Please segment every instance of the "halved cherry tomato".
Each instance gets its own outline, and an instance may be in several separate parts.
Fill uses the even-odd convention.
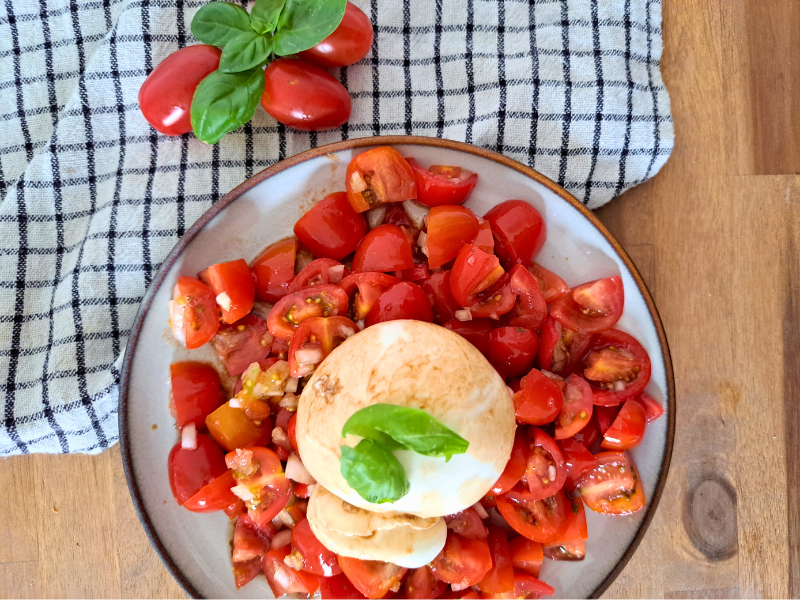
[[[563,455],[560,449],[553,439],[537,427],[533,427],[532,436],[529,428],[529,442],[526,477],[533,499],[540,500],[551,496],[563,487],[566,477],[566,467]]]
[[[478,318],[463,322],[456,319],[443,323],[443,327],[460,335],[475,346],[482,354],[488,355],[491,337],[492,325],[490,320]]]
[[[248,418],[244,410],[232,407],[226,403],[218,408],[206,418],[206,425],[211,436],[226,450],[230,451],[247,446],[264,444],[268,442],[271,437],[271,423],[268,418],[259,425]]]
[[[237,590],[242,588],[259,574],[262,570],[262,560],[260,556],[254,558],[247,561],[233,562],[233,572],[235,585]]]
[[[344,573],[336,576],[319,578],[319,588],[322,600],[337,600],[350,599],[357,600],[367,598],[363,594],[356,589]]]
[[[359,8],[351,2],[347,2],[343,19],[334,31],[330,35],[313,47],[299,53],[300,57],[325,68],[335,68],[351,65],[362,59],[369,51],[372,45],[373,37],[373,28],[368,16]]]
[[[402,282],[399,278],[383,273],[367,272],[365,273],[353,273],[344,278],[339,284],[352,301],[351,314],[355,320],[364,319],[380,295],[396,284]]]
[[[295,265],[297,250],[297,238],[288,238],[272,245],[267,248],[251,263],[250,268],[255,281],[255,292],[257,298],[266,302],[275,303],[289,292],[289,287],[295,275]]]
[[[427,206],[432,207],[443,205],[460,205],[469,197],[478,181],[478,174],[465,170],[460,167],[433,165],[427,170],[412,158],[405,158],[415,174],[417,189],[417,201]]]
[[[527,269],[519,265],[515,265],[510,272],[510,286],[513,293],[517,296],[518,302],[514,309],[509,325],[525,327],[532,330],[538,330],[547,316],[547,305],[536,280]]]
[[[582,364],[584,376],[592,387],[594,404],[608,406],[617,404],[642,392],[651,377],[651,363],[647,352],[635,338],[621,330],[611,329],[597,335],[589,351],[583,358]]]
[[[345,192],[337,192],[328,195],[318,202],[297,221],[294,226],[294,232],[298,239],[316,256],[332,259],[338,261],[355,251],[359,243],[368,230],[365,218],[352,209]]]
[[[365,318],[366,325],[370,326],[378,323],[395,320],[406,319],[429,322],[433,322],[433,315],[430,301],[421,287],[411,282],[401,282],[386,290],[376,301]]]
[[[255,288],[253,276],[245,260],[239,258],[238,260],[212,265],[198,275],[199,279],[212,289],[221,312],[221,320],[225,323],[230,324],[234,323],[252,311],[255,299]]]
[[[527,202],[520,200],[509,200],[492,208],[484,217],[491,225],[495,241],[495,251],[505,269],[510,270],[513,265],[520,264],[526,267],[530,265],[544,244],[546,236],[546,228],[544,220],[539,212]]]
[[[175,286],[172,300],[169,307],[170,317],[170,325],[178,340],[184,343],[187,349],[196,349],[208,342],[216,333],[219,326],[219,312],[213,291],[198,279],[182,275]]]
[[[427,565],[413,570],[411,574],[406,580],[402,589],[402,597],[412,599],[435,599],[442,595],[448,587],[446,583],[434,577],[431,570]]]
[[[585,283],[574,288],[568,293],[553,303],[550,313],[553,318],[560,322],[563,326],[573,330],[592,333],[607,330],[613,327],[621,317],[624,307],[624,293],[622,279],[617,276],[607,278]]]
[[[514,576],[509,545],[505,531],[497,526],[489,525],[488,542],[492,560],[491,568],[477,585],[482,592],[492,594],[500,594],[514,590]]]
[[[450,320],[454,319],[455,311],[460,310],[461,306],[454,300],[450,287],[451,271],[441,271],[436,273],[432,273],[427,280],[420,283],[423,289],[427,294],[432,303],[434,320],[438,324],[443,324]]]
[[[563,402],[561,410],[557,418],[554,437],[558,440],[571,437],[586,426],[591,418],[593,411],[593,397],[591,388],[587,382],[578,375],[572,374],[567,381],[563,395]]]
[[[517,422],[533,425],[544,425],[554,420],[560,412],[563,405],[563,394],[559,386],[536,369],[532,369],[521,381],[522,389],[514,394],[513,398]]]
[[[414,264],[411,246],[405,234],[402,229],[394,225],[387,224],[377,227],[366,234],[359,244],[354,257],[352,267],[354,272],[378,271],[376,272],[399,271],[411,268]]]
[[[486,253],[472,245],[465,245],[460,249],[453,266],[450,283],[453,297],[458,304],[463,307],[472,307],[478,300],[478,295],[492,288],[504,274],[504,270],[500,265],[497,257]]]
[[[609,450],[627,450],[638,445],[644,436],[647,420],[645,409],[637,398],[631,398],[623,403],[621,409],[610,427],[604,434],[604,439],[600,447]]]
[[[524,430],[519,426],[515,433],[515,438],[510,457],[500,477],[491,489],[491,492],[496,495],[501,495],[513,488],[521,479],[525,474],[527,467],[527,458],[528,446]]]
[[[541,290],[546,303],[549,305],[568,293],[569,288],[561,277],[537,263],[533,262],[528,268],[536,280]]]
[[[573,541],[557,543],[543,547],[543,555],[551,560],[564,561],[582,561],[585,557],[585,540],[575,540]]]
[[[569,375],[589,348],[594,338],[593,334],[576,331],[564,327],[557,321],[548,315],[541,327],[539,335],[540,339],[538,360],[540,368],[564,376]]]
[[[338,285],[344,277],[348,275],[349,271],[346,266],[334,260],[326,258],[319,258],[314,260],[301,270],[291,283],[290,288],[290,292],[294,292],[306,288],[321,284],[331,284]]]
[[[488,543],[485,539],[475,539],[465,537],[453,532],[449,532],[444,548],[440,553],[430,564],[431,569],[435,577],[448,583],[464,587],[477,584],[492,567],[492,558]]]
[[[292,530],[291,541],[293,552],[297,552],[303,563],[303,570],[326,577],[339,574],[342,570],[339,565],[336,554],[327,549],[315,536],[307,519],[303,518]]]
[[[357,589],[368,598],[383,598],[389,590],[399,586],[407,570],[391,563],[363,560],[349,557],[339,556],[339,563],[344,573]]]
[[[538,349],[538,335],[526,327],[502,327],[491,330],[488,358],[502,370],[507,377],[517,377],[530,370]]]
[[[174,402],[176,417],[176,423],[179,429],[191,422],[195,424],[198,430],[205,429],[205,417],[226,401],[220,382],[219,375],[213,367],[203,363],[188,361],[170,364],[170,370],[172,397]]]
[[[211,342],[214,348],[231,376],[239,375],[245,371],[248,366],[254,362],[260,362],[267,358],[274,338],[269,332],[267,323],[259,317],[253,314],[249,314],[232,325],[222,324]]]
[[[619,515],[633,513],[645,507],[645,498],[642,483],[635,465],[627,453],[623,452],[601,452],[595,456],[595,466],[585,474],[580,483],[579,489],[583,500],[587,507],[598,513]]]
[[[489,254],[494,254],[494,240],[490,223],[482,218],[478,217],[479,232],[472,244]]]
[[[509,546],[513,568],[531,575],[538,578],[543,559],[542,544],[522,536],[518,536],[510,541]]]
[[[284,561],[285,557],[289,555],[290,547],[288,545],[281,548],[269,551],[262,557],[262,566],[269,585],[276,599],[289,594],[303,594],[309,597],[319,588],[320,582],[318,576],[308,572],[295,570],[287,565]]]
[[[548,545],[584,540],[588,539],[588,528],[584,505],[579,493],[575,496],[565,495],[569,506],[564,528],[558,540]]]
[[[383,146],[362,153],[354,157],[348,165],[346,173],[346,187],[348,199],[354,210],[360,213],[387,203],[404,201],[417,198],[416,180],[412,169],[397,151],[389,147]]]
[[[291,377],[303,377],[310,374],[338,345],[358,331],[357,325],[347,317],[340,316],[332,317],[312,317],[304,320],[293,334],[288,351],[288,359]]]
[[[580,442],[574,438],[568,438],[566,439],[558,440],[557,444],[561,450],[564,457],[566,472],[565,486],[569,488],[576,488],[584,474],[594,467],[595,463],[594,457],[590,451]]]
[[[225,457],[227,466],[232,469],[234,477],[240,486],[245,486],[254,497],[247,501],[249,517],[260,527],[270,522],[287,504],[291,496],[291,481],[285,477],[279,457],[271,449],[261,446],[248,446],[231,452]]]
[[[660,403],[644,392],[635,397],[642,403],[645,410],[647,418],[647,422],[650,423],[654,421],[664,414],[664,410]]]
[[[168,468],[170,486],[173,494],[178,504],[182,505],[204,487],[226,472],[224,457],[219,447],[210,437],[202,434],[197,434],[196,449],[184,449],[179,441],[170,452],[168,460]]]
[[[597,419],[597,406],[595,406],[592,417],[587,425],[573,436],[573,438],[584,446],[591,452],[598,450],[595,446],[598,440],[602,438],[602,433],[599,427]]]
[[[204,486],[184,502],[183,506],[193,512],[203,513],[220,511],[227,508],[236,502],[237,497],[231,492],[231,488],[237,484],[230,471],[227,471]]]
[[[314,317],[328,317],[347,313],[348,303],[348,298],[343,289],[338,286],[330,284],[320,284],[293,293],[286,296],[273,306],[269,314],[267,321],[271,334],[277,338],[291,340],[294,333],[304,320]]]
[[[507,314],[514,309],[517,296],[510,283],[510,275],[504,274],[492,287],[478,295],[474,304],[468,308],[473,318],[489,318],[495,320],[499,320],[502,316]]]
[[[566,525],[567,513],[571,508],[561,489],[552,496],[544,499],[534,499],[534,495],[529,490],[518,487],[497,498],[497,508],[502,516],[513,529],[526,538],[546,544],[557,540]]]
[[[430,268],[440,267],[456,257],[463,246],[472,243],[478,234],[479,228],[477,219],[471,210],[462,206],[442,205],[433,207],[429,213],[426,240],[428,263]]]
[[[443,517],[447,524],[447,529],[465,537],[476,539],[486,539],[488,532],[477,512],[473,508],[469,508],[457,513]]]

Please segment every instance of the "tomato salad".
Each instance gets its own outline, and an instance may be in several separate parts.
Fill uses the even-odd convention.
[[[663,408],[644,391],[652,373],[648,353],[633,336],[614,328],[624,309],[623,283],[618,275],[569,287],[560,276],[535,262],[547,234],[542,215],[527,202],[509,199],[480,217],[464,205],[479,177],[457,166],[424,166],[386,146],[357,155],[347,168],[346,191],[327,195],[295,223],[293,238],[274,243],[248,265],[243,259],[215,264],[195,277],[179,277],[170,306],[171,328],[188,349],[212,343],[229,375],[238,378],[231,398],[223,392],[216,369],[191,361],[172,365],[172,407],[182,436],[169,455],[169,479],[177,502],[192,512],[222,511],[236,521],[232,557],[234,580],[240,588],[263,571],[275,595],[319,593],[322,598],[400,597],[417,598],[538,598],[554,590],[538,577],[544,560],[583,560],[588,536],[585,508],[607,515],[626,515],[644,509],[646,497],[635,465],[627,451],[641,442],[648,423],[663,415]],[[295,431],[297,399],[312,372],[338,344],[366,327],[398,318],[434,322],[460,335],[476,346],[510,387],[518,425],[512,452],[504,472],[479,504],[446,518],[448,533],[444,549],[431,563],[418,569],[336,555],[318,542],[305,517],[306,503],[315,483],[299,457]]]

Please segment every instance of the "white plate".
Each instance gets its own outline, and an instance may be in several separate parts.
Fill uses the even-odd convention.
[[[602,516],[587,510],[590,537],[586,544],[586,559],[577,563],[545,561],[540,577],[556,589],[555,597],[577,598],[601,595],[630,557],[653,515],[667,473],[674,429],[674,388],[670,358],[663,330],[651,298],[629,258],[591,213],[565,191],[527,167],[492,152],[444,139],[399,137],[352,140],[312,150],[283,161],[248,180],[214,205],[182,238],[161,267],[140,308],[126,352],[120,396],[120,427],[124,466],[133,500],[148,535],[170,571],[190,595],[217,598],[263,598],[272,596],[263,574],[238,592],[233,583],[230,556],[230,524],[224,513],[194,514],[178,506],[171,495],[167,473],[167,455],[178,438],[169,409],[169,364],[191,356],[199,360],[215,360],[212,349],[204,348],[190,352],[176,348],[167,330],[167,303],[178,275],[193,275],[211,264],[241,258],[251,260],[267,245],[291,235],[294,223],[314,202],[328,193],[343,190],[347,163],[355,155],[377,145],[391,145],[405,156],[413,156],[422,164],[454,164],[479,173],[479,182],[466,205],[480,216],[497,203],[513,198],[527,200],[544,215],[548,238],[536,261],[560,274],[570,286],[601,277],[621,274],[625,290],[625,309],[617,327],[637,337],[652,359],[652,377],[646,391],[665,407],[666,415],[649,426],[644,441],[631,453],[639,469],[648,503],[647,510],[627,517]]]

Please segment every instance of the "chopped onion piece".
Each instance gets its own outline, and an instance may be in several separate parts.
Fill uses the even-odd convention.
[[[418,237],[417,244],[425,256],[428,256],[427,237],[427,232],[421,231]]]
[[[367,221],[370,230],[380,226],[383,222],[387,209],[385,205],[382,205],[377,207],[370,209],[363,213]]]
[[[316,486],[316,484],[309,484],[307,487],[307,492],[309,495],[310,496],[313,492]]]
[[[481,519],[485,519],[489,517],[489,514],[480,502],[476,502],[472,507],[478,514]]]
[[[417,229],[422,229],[426,222],[425,222],[430,211],[430,208],[412,200],[407,200],[402,203],[402,207]]]
[[[352,329],[348,327],[343,327],[341,331],[348,338],[354,335],[356,332]]]
[[[229,296],[225,291],[216,296],[216,303],[222,308],[226,311],[231,311],[232,302]]]
[[[274,390],[269,390],[264,393],[263,396],[272,397],[280,397],[284,395],[284,391]]]
[[[507,388],[509,395],[513,397],[515,394],[514,390],[511,388],[507,386]]]
[[[464,322],[472,320],[472,315],[470,309],[462,309],[454,312],[454,315],[457,320]]]
[[[344,275],[345,265],[337,265],[329,268],[328,273],[329,279],[331,284],[337,284],[343,279]]]
[[[319,363],[323,360],[324,356],[322,349],[317,347],[310,348],[301,348],[295,352],[295,359],[299,366],[303,366],[315,364]]]
[[[623,391],[626,389],[626,385],[624,381],[620,380],[614,382],[613,386],[615,391],[620,392],[618,391]]]
[[[367,189],[368,186],[358,171],[354,171],[351,176],[351,191],[356,193],[360,193]]]
[[[468,584],[463,584],[451,583],[451,589],[455,592],[457,592],[468,588],[471,586]]]
[[[290,393],[286,393],[279,403],[279,407],[290,409],[296,409],[298,405],[299,401],[299,397],[297,395]]]
[[[290,529],[294,528],[297,522],[293,516],[284,507],[280,512],[275,519],[281,524],[285,526]]]
[[[244,501],[248,502],[254,499],[255,495],[245,485],[240,484],[231,488],[231,492]]]
[[[556,374],[546,370],[542,369],[541,372],[543,374],[549,379],[554,380],[562,380],[564,379],[560,376]]]
[[[272,441],[277,445],[290,451],[292,448],[287,432],[283,429],[279,427],[275,427],[272,432]]]
[[[292,533],[290,529],[286,529],[278,532],[273,537],[270,544],[270,549],[275,550],[285,547],[291,543],[291,533]],[[276,577],[278,573],[283,573],[280,570],[276,572]]]
[[[185,424],[181,431],[181,448],[189,450],[193,450],[197,448],[197,432],[195,422]]]
[[[287,379],[285,386],[284,391],[288,393],[296,393],[298,388],[299,378],[291,377]]]
[[[360,320],[356,321],[356,324],[359,328],[361,330],[365,329],[366,325],[365,324],[365,320],[363,319],[358,319]]]
[[[313,477],[307,470],[298,456],[294,453],[291,453],[287,460],[285,471],[285,475],[287,478],[300,483],[308,485],[316,483],[316,481]]]
[[[291,568],[297,571],[303,570],[305,563],[304,559],[299,554],[296,550],[284,557],[284,563]]]
[[[235,408],[243,408],[243,407],[239,398],[233,397],[228,403],[230,407]]]

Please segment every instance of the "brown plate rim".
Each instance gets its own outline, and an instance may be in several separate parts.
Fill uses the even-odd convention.
[[[480,156],[516,170],[543,185],[577,209],[608,241],[627,267],[643,296],[657,332],[664,362],[668,396],[668,425],[664,457],[655,490],[639,528],[619,561],[589,597],[597,598],[607,590],[634,554],[652,520],[665,487],[673,449],[676,420],[676,404],[674,378],[671,356],[662,322],[651,295],[639,272],[623,248],[591,211],[567,191],[545,176],[529,167],[494,151],[447,139],[416,136],[373,136],[342,141],[307,150],[277,163],[252,176],[217,201],[187,230],[163,262],[145,295],[135,318],[127,345],[121,373],[119,403],[119,423],[121,454],[126,479],[135,509],[149,539],[163,563],[188,595],[197,599],[203,597],[173,561],[160,539],[145,508],[133,471],[127,419],[128,386],[133,356],[145,317],[149,309],[156,291],[162,284],[167,273],[195,236],[226,207],[254,186],[290,167],[314,158],[345,150],[378,145],[416,145],[440,147]]]

